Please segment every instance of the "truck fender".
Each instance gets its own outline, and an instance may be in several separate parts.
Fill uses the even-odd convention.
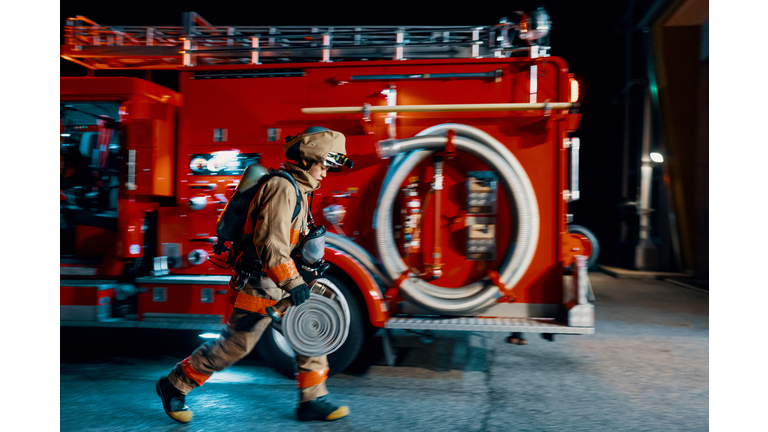
[[[351,256],[339,249],[332,247],[326,246],[325,260],[338,268],[353,280],[359,289],[365,301],[370,321],[373,326],[378,327],[383,327],[390,316],[381,291],[370,272],[360,263]]]

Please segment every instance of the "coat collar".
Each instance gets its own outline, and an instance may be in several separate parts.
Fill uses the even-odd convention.
[[[315,179],[311,176],[305,171],[296,165],[290,162],[285,162],[284,164],[286,168],[296,180],[302,193],[306,194],[314,191],[320,188],[321,185],[320,182]]]

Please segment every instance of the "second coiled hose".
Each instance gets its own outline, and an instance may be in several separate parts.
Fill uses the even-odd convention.
[[[383,269],[389,279],[394,280],[409,270],[397,248],[392,230],[393,205],[401,184],[408,173],[430,154],[445,148],[447,130],[453,130],[457,136],[452,141],[458,150],[465,151],[477,157],[499,176],[502,189],[506,194],[516,221],[512,236],[507,243],[511,245],[498,270],[502,283],[511,288],[518,282],[530,264],[536,249],[539,231],[539,216],[535,193],[525,170],[508,148],[489,134],[471,126],[459,124],[443,124],[426,129],[413,138],[383,141],[377,144],[379,156],[385,158],[394,157],[381,190],[374,220],[377,248],[382,261]],[[492,303],[502,295],[487,277],[480,281],[458,288],[445,288],[433,285],[417,277],[409,277],[399,286],[403,297],[429,309],[442,313],[458,314],[479,309]]]

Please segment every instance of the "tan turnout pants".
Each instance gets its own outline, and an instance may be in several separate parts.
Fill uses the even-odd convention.
[[[269,326],[272,320],[268,316],[235,307],[226,328],[219,338],[208,341],[195,350],[189,357],[176,364],[168,376],[171,383],[184,394],[201,385],[215,372],[225,369],[250,353],[264,332]],[[325,383],[328,367],[327,356],[312,357],[296,354],[296,361],[298,368],[297,380],[300,388],[300,402],[305,402],[328,394]],[[277,288],[269,278],[264,278],[255,286],[248,284],[240,291],[247,294],[256,294],[260,297],[276,299],[287,297],[287,293]]]

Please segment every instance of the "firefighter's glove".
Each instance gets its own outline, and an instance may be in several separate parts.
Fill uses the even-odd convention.
[[[290,299],[291,305],[296,306],[301,304],[306,301],[309,297],[310,291],[308,286],[304,283],[295,287],[290,290]]]

